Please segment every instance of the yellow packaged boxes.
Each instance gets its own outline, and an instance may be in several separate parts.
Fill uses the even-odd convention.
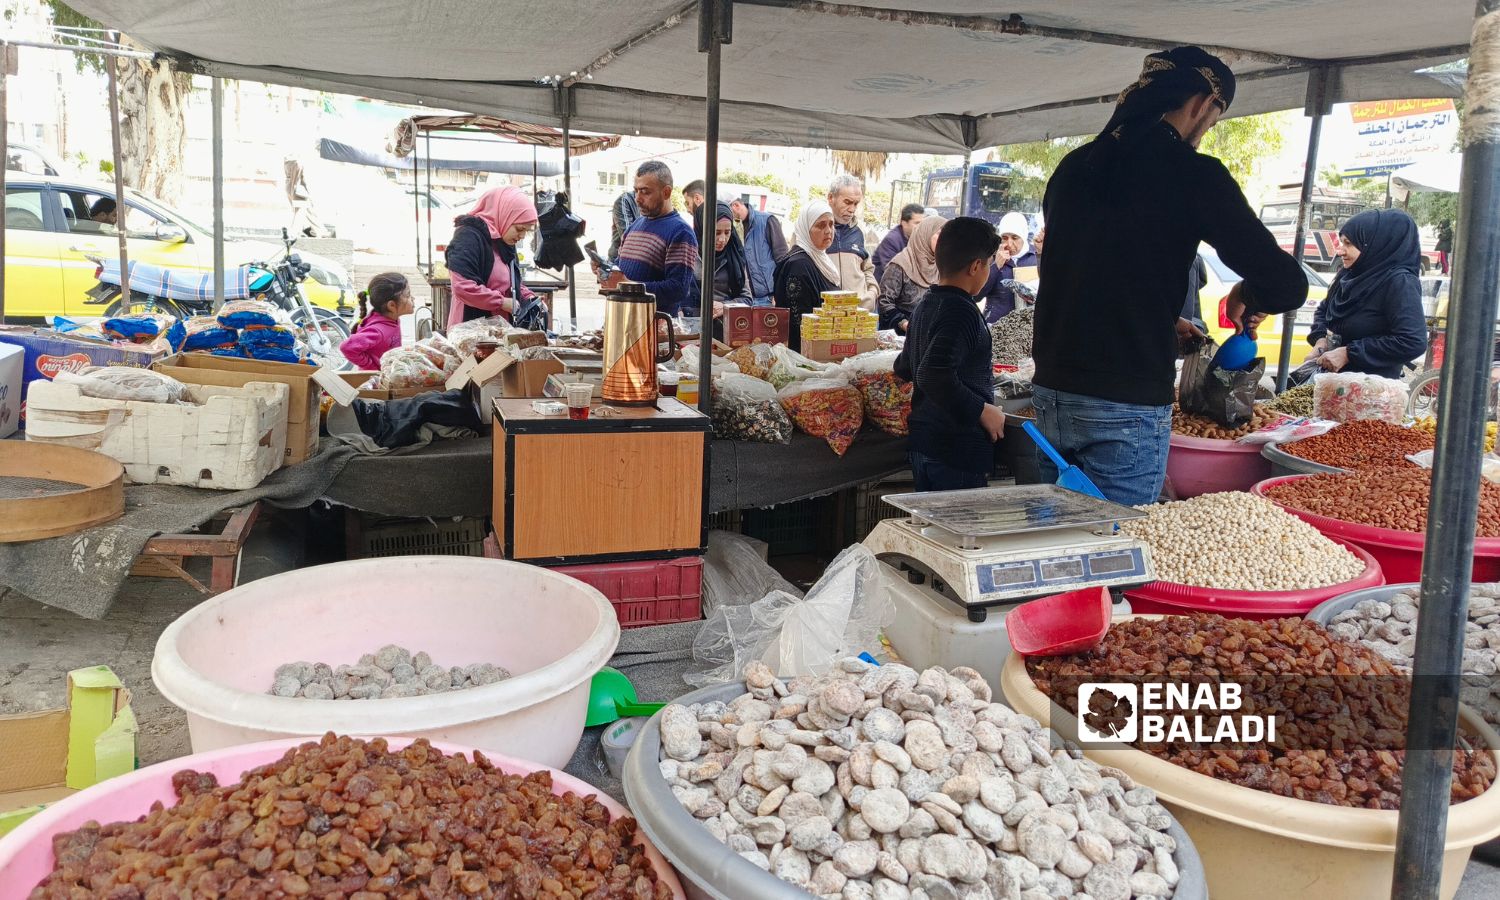
[[[66,706],[34,712],[0,716],[0,777],[0,835],[4,835],[49,804],[113,776],[134,770],[136,759],[136,721],[130,706],[130,695],[111,668],[102,665],[74,670],[67,674]]]
[[[167,403],[85,397],[78,384],[38,380],[31,383],[26,398],[28,413],[26,440],[54,443],[100,452],[122,462],[127,481],[235,490],[252,488],[282,465],[287,435],[288,386],[280,383],[251,382],[239,387],[187,384],[182,403]]]
[[[825,307],[835,308],[846,307],[859,307],[859,293],[855,291],[824,291],[820,295]]]

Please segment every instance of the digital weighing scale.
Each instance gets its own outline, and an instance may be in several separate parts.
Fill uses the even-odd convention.
[[[1154,580],[1148,546],[1118,531],[1118,522],[1145,517],[1139,510],[1049,485],[1019,485],[958,491],[885,495],[886,502],[908,513],[908,517],[882,520],[863,543],[881,560],[903,574],[910,583],[944,599],[974,622],[985,622],[989,608],[1091,586],[1130,587]]]
[[[915,668],[969,666],[978,671],[1001,698],[1000,673],[1010,649],[1003,613],[1026,600],[1091,586],[1123,588],[1154,580],[1148,546],[1117,531],[1116,523],[1145,516],[1143,512],[1050,485],[1023,485],[949,492],[886,495],[885,500],[909,515],[880,522],[863,543],[882,562],[895,615],[884,631],[901,660]],[[1116,601],[1114,614],[1129,613],[1127,602]]]

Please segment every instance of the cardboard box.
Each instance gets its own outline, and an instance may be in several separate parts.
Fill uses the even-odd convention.
[[[24,397],[22,384],[24,361],[24,349],[13,345],[0,345],[0,438],[5,438],[12,434],[19,428],[22,403]]]
[[[475,407],[476,414],[487,430],[491,423],[487,414],[493,407],[494,400],[502,398],[543,398],[548,375],[564,373],[564,364],[555,358],[522,361],[504,350],[498,350],[482,361],[470,355],[446,381],[445,386],[447,390],[466,389]]]
[[[126,481],[141,484],[170,484],[226,490],[251,489],[284,463],[288,389],[283,383],[251,382],[242,386],[188,385],[186,403],[172,404],[86,397],[77,385],[37,379],[28,387],[26,399],[31,413],[26,438],[100,452],[123,463]]]
[[[136,765],[136,721],[130,706],[130,693],[106,665],[73,670],[67,676],[67,705],[62,708],[0,717],[0,779],[0,836],[5,834],[49,804],[106,779],[133,770]]]
[[[792,314],[789,309],[772,307],[745,307],[733,306],[726,309],[723,320],[725,341],[733,348],[757,342],[771,344],[786,343],[788,339]]]
[[[152,366],[155,370],[189,384],[240,387],[251,382],[276,383],[285,384],[290,392],[287,399],[285,465],[300,463],[317,453],[319,444],[321,390],[314,379],[315,368],[303,365],[214,356],[209,353],[181,353],[164,359]]]
[[[873,351],[878,348],[878,338],[864,338],[855,340],[802,340],[801,353],[811,359],[821,362],[840,362],[850,357]]]
[[[0,344],[20,347],[24,354],[21,378],[22,397],[27,385],[36,380],[50,380],[62,371],[76,372],[88,366],[129,366],[147,368],[163,356],[162,351],[122,342],[102,342],[70,337],[54,330],[24,326],[0,326]],[[18,418],[24,427],[25,409],[23,402]]]
[[[357,389],[357,399],[376,400],[387,400],[407,398],[442,389],[441,387],[383,388],[365,388],[361,386],[380,376],[378,371],[337,372],[338,379]]]

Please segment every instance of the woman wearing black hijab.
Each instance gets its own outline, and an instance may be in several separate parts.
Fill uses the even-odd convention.
[[[752,298],[748,280],[745,254],[742,240],[733,227],[734,220],[728,203],[719,202],[716,207],[714,238],[715,244],[715,275],[713,289],[714,302],[720,305],[728,303],[751,305]],[[701,234],[701,212],[698,226],[700,247],[705,237]],[[722,309],[715,309],[715,316],[721,314]]]
[[[1316,363],[1323,371],[1364,373],[1393,378],[1400,377],[1403,368],[1424,353],[1427,337],[1419,279],[1421,252],[1417,226],[1410,216],[1399,210],[1370,210],[1352,217],[1341,227],[1339,254],[1343,264],[1316,312],[1309,340],[1314,346]]]

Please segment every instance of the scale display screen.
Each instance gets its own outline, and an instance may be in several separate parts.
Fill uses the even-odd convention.
[[[1078,578],[1084,575],[1084,566],[1082,557],[1069,558],[1052,560],[1043,562],[1041,568],[1043,581],[1054,581]]]
[[[1148,577],[1141,550],[1132,548],[1026,560],[1021,560],[978,565],[975,570],[980,602],[1015,598],[1052,593],[1065,589],[1082,586],[1123,584]]]

